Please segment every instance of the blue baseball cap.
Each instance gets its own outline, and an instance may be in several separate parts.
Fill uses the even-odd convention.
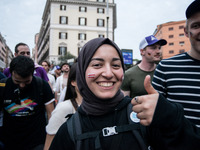
[[[56,69],[59,70],[61,69],[60,66],[56,66]]]
[[[190,4],[186,10],[185,14],[186,12],[186,18],[188,19],[193,15],[198,12],[200,12],[200,0],[196,0],[194,1]]]
[[[148,46],[152,45],[156,43],[160,44],[160,46],[166,45],[167,43],[167,41],[163,39],[158,40],[155,36],[151,35],[146,37],[140,42],[139,49],[143,49]]]

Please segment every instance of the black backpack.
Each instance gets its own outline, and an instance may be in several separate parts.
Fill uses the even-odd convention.
[[[82,132],[80,120],[78,111],[67,120],[67,127],[70,137],[75,145],[76,146],[76,150],[81,150],[81,146],[82,140],[90,138],[95,138],[95,149],[101,149],[100,140],[98,135],[102,132],[103,132],[103,136],[108,136],[116,134],[121,132],[132,131],[133,134],[136,138],[140,146],[141,150],[152,150],[150,146],[148,148],[146,138],[146,132],[145,127],[138,123],[137,124],[132,121],[129,116],[132,111],[132,105],[130,102],[127,106],[127,115],[129,120],[129,124],[120,126],[108,127],[106,127],[101,130],[83,133]],[[116,147],[111,149],[117,149],[120,143],[120,140],[114,142],[114,147]]]

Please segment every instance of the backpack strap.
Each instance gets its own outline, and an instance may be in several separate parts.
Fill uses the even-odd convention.
[[[37,76],[34,76],[36,79],[37,86],[39,90],[40,96],[43,96],[43,79]]]
[[[139,123],[138,122],[139,130],[132,130],[133,135],[134,135],[138,142],[142,150],[147,150],[148,148],[146,138],[146,131],[144,126],[143,126]],[[130,119],[130,115],[132,111],[132,105],[130,102],[127,106],[127,115],[129,122],[129,124],[136,124]]]
[[[76,146],[76,150],[81,150],[81,141],[85,139],[91,138],[95,138],[95,149],[99,149],[101,148],[99,136],[101,134],[103,134],[103,136],[109,136],[123,132],[130,131],[132,131],[133,134],[136,138],[142,150],[147,150],[147,145],[144,139],[141,135],[145,131],[142,125],[138,123],[139,124],[133,123],[129,116],[132,111],[132,105],[130,102],[127,106],[127,114],[129,122],[129,124],[125,125],[110,127],[106,127],[101,130],[94,131],[90,132],[82,133],[82,130],[80,121],[80,117],[78,111],[67,120],[67,127],[69,135],[71,139],[75,145]],[[139,132],[140,130],[141,132],[141,133]]]
[[[75,145],[76,149],[77,150],[81,150],[81,140],[77,140],[76,137],[76,135],[80,135],[82,134],[82,130],[80,120],[78,111],[76,111],[76,113],[70,117],[67,121],[67,128],[71,139]]]
[[[140,126],[135,124],[130,124],[119,126],[110,127],[106,127],[101,130],[94,131],[90,132],[82,133],[81,125],[80,120],[80,119],[79,115],[78,110],[75,114],[70,117],[67,121],[67,128],[71,139],[75,145],[76,146],[76,150],[80,150],[81,148],[81,141],[85,139],[91,138],[95,138],[95,149],[101,149],[100,141],[99,136],[101,133],[104,136],[109,136],[120,133],[133,130],[139,130],[140,128]]]
[[[0,80],[0,110],[1,112],[2,106],[1,104],[3,104],[3,99],[2,99],[4,95],[5,85],[6,87],[6,82],[8,78],[4,78]]]

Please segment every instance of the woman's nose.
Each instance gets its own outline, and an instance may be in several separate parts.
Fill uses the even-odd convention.
[[[106,77],[107,78],[112,78],[114,75],[112,71],[112,69],[109,65],[109,67],[106,67],[102,74],[102,76]]]

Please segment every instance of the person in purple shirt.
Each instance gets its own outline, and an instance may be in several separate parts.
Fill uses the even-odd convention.
[[[30,50],[27,44],[23,43],[18,43],[15,47],[15,57],[19,56],[20,55],[21,55],[25,56],[30,57]],[[49,82],[49,80],[46,72],[43,67],[37,64],[35,64],[35,68],[34,75],[40,77],[48,82]],[[10,70],[9,72],[9,68],[4,69],[4,72],[3,72],[5,76],[10,77],[11,75]]]

